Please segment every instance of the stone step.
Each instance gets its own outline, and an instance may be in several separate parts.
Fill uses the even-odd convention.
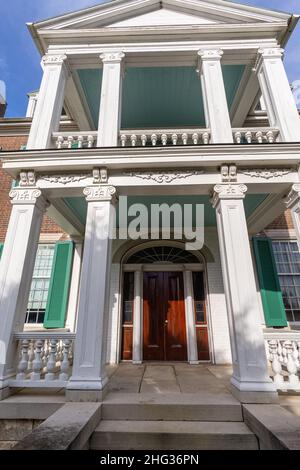
[[[241,404],[230,395],[224,394],[220,397],[207,394],[170,394],[166,395],[150,394],[126,394],[110,393],[105,399],[102,405],[102,419],[107,420],[116,420],[155,421],[159,420],[172,421],[216,421],[241,422],[243,421]]]
[[[90,442],[90,450],[97,450],[203,450],[253,450],[258,449],[258,442],[255,436],[244,423],[236,422],[194,422],[184,421],[117,421],[103,420],[98,426],[92,436]]]

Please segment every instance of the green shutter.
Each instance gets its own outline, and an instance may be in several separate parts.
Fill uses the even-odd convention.
[[[259,237],[254,237],[253,241],[254,251],[261,294],[264,311],[266,325],[269,327],[283,327],[287,326],[287,322],[285,310],[275,262],[271,239]]]
[[[55,247],[52,270],[47,303],[44,322],[44,328],[64,328],[65,324],[65,318],[67,309],[71,274],[73,254],[73,242],[68,241],[66,242],[58,242]]]
[[[0,243],[0,260],[1,258],[4,244],[2,243]]]

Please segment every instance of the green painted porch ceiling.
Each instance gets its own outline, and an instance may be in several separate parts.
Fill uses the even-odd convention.
[[[138,128],[176,127],[184,126],[190,127],[205,127],[202,91],[199,78],[193,67],[145,67],[141,68],[127,68],[123,85],[122,118],[121,126],[123,129]],[[96,129],[97,128],[100,102],[100,94],[102,79],[102,69],[81,69],[77,71]],[[228,105],[231,107],[244,71],[245,65],[223,65],[222,68]]]
[[[177,203],[182,204],[204,204],[204,222],[206,227],[211,226],[216,226],[215,210],[213,209],[208,196],[130,196],[128,199],[128,207],[135,203],[141,203],[145,205],[150,213],[150,204],[161,204],[166,203],[170,205]],[[65,198],[64,201],[82,223],[85,225],[87,209],[86,199],[77,197],[75,198]],[[258,194],[254,195],[248,194],[244,200],[244,202],[246,217],[249,217],[254,210],[262,203],[267,196],[267,194]],[[118,219],[117,220],[117,226],[119,226]],[[196,225],[194,219],[193,226]]]

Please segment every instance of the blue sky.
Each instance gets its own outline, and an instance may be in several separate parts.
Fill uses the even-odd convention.
[[[8,105],[6,117],[25,116],[27,101],[26,93],[39,88],[41,77],[40,57],[27,29],[26,22],[32,22],[105,2],[96,0],[4,0],[1,5],[0,50],[0,80],[5,80]],[[300,26],[298,25],[287,47],[285,62],[289,78],[291,82],[300,78],[300,59],[299,55],[300,45]],[[248,0],[244,2],[250,5],[296,13],[300,14],[300,0]]]

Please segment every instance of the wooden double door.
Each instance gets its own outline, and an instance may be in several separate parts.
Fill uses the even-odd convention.
[[[187,360],[187,346],[186,329],[183,278],[183,272],[145,272],[143,282],[143,360],[179,361],[183,361]]]

